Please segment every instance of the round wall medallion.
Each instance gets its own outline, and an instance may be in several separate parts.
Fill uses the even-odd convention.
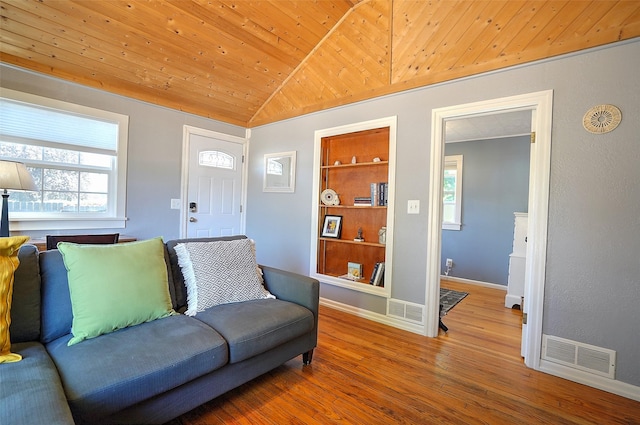
[[[608,104],[602,104],[604,105],[599,105],[592,108],[587,111],[583,118],[583,126],[588,131],[595,134],[603,134],[614,130],[618,126],[621,121],[621,111],[616,106]]]

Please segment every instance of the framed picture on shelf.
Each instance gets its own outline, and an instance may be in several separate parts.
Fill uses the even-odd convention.
[[[342,216],[330,215],[325,215],[324,222],[322,230],[321,237],[334,238],[340,238],[341,234]]]
[[[349,278],[353,280],[360,280],[362,277],[362,264],[353,262],[348,262],[348,274],[347,272],[348,278]]]

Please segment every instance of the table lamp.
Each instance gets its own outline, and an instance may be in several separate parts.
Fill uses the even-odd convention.
[[[2,213],[0,227],[0,237],[9,237],[8,203],[9,194],[6,190],[17,190],[36,191],[37,188],[31,175],[23,163],[11,161],[0,160],[0,190],[3,190],[2,197]]]

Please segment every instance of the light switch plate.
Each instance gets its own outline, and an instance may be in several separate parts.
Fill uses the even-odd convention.
[[[171,209],[177,209],[179,210],[181,206],[181,200],[179,199],[171,199]]]
[[[409,200],[408,202],[408,206],[407,213],[410,214],[419,214],[420,206],[420,201],[418,200]]]

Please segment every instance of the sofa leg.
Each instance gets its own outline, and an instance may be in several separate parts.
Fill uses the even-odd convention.
[[[311,363],[313,355],[313,349],[309,351],[304,353],[303,354],[303,364],[308,365]]]

